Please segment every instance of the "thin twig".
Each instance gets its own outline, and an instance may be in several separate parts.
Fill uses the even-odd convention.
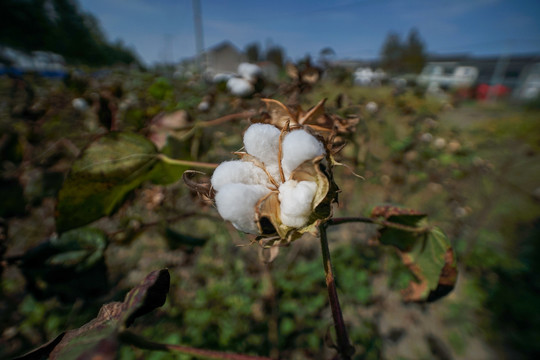
[[[340,225],[345,223],[358,222],[376,224],[376,223],[373,218],[365,217],[343,217],[341,218],[333,218],[329,220],[328,219],[327,225],[329,226]]]
[[[226,115],[216,119],[208,121],[201,121],[178,128],[177,131],[191,129],[196,127],[199,128],[209,127],[219,125],[226,122],[234,120],[240,118],[244,118],[253,116],[256,113],[252,110],[247,111]]]
[[[172,351],[203,358],[211,359],[234,360],[272,360],[271,358],[224,352],[202,349],[179,345],[167,344],[150,341],[135,334],[129,331],[125,330],[118,335],[122,342],[129,344],[142,349],[162,351],[166,351],[168,352]]]
[[[320,238],[324,268],[326,276],[326,281],[333,318],[336,331],[338,352],[343,360],[350,360],[355,351],[353,346],[351,346],[343,318],[336,287],[330,253],[328,243],[326,231],[327,224],[322,224],[319,226]]]
[[[373,224],[388,228],[392,228],[404,231],[413,233],[422,234],[431,231],[431,227],[418,227],[410,226],[393,222],[379,218],[361,217],[345,217],[341,218],[336,218],[330,219],[327,223],[328,226],[333,226],[342,224],[347,223],[357,222]]]

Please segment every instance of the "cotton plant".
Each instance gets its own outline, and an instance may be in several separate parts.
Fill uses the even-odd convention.
[[[189,187],[212,200],[222,218],[230,222],[239,230],[253,235],[255,242],[271,251],[260,250],[272,258],[279,246],[289,245],[307,232],[316,234],[320,242],[329,302],[335,327],[335,347],[341,360],[352,359],[355,350],[350,342],[341,310],[332,266],[327,233],[328,227],[354,222],[369,223],[377,233],[377,240],[373,244],[393,246],[414,277],[402,294],[405,302],[430,302],[446,295],[452,290],[457,278],[457,266],[450,242],[441,230],[427,223],[425,214],[414,210],[388,205],[376,206],[368,216],[332,217],[332,206],[337,200],[338,188],[333,179],[333,171],[337,163],[335,158],[342,146],[338,137],[349,138],[354,133],[355,119],[342,119],[325,111],[323,100],[305,112],[299,107],[290,108],[275,100],[263,99],[266,108],[257,116],[251,111],[204,122],[205,126],[213,126],[243,116],[251,116],[251,124],[243,135],[243,151],[235,153],[238,159],[226,161],[219,165],[171,158],[160,152],[149,139],[139,134],[124,132],[111,132],[99,138],[86,147],[74,164],[58,195],[56,226],[59,234],[83,230],[82,226],[111,214],[112,209],[120,207],[129,193],[148,180],[165,185],[176,181],[180,175],[173,175],[178,168],[190,167],[215,170],[207,183],[197,183],[192,176],[197,172],[187,170],[183,174],[184,180]],[[75,340],[69,358],[104,356],[101,345],[104,340],[117,345],[123,342],[135,346],[183,351],[188,354],[209,355],[205,350],[167,344],[154,344],[125,329],[134,312],[164,303],[169,275],[163,270],[152,274],[125,299],[144,298],[144,302],[114,303],[129,312],[114,321],[106,319],[112,330],[104,333],[104,338],[97,337],[94,345],[81,349]],[[264,360],[269,358],[234,355],[211,351],[211,358]],[[72,338],[73,332],[67,332],[56,351],[61,351]],[[162,200],[159,196],[152,200],[158,207]],[[117,350],[113,346],[110,358],[114,357]],[[82,327],[76,333],[85,335]],[[157,227],[157,223],[144,225]],[[104,320],[99,317],[93,323]],[[41,347],[37,353],[43,355]],[[156,298],[156,291],[162,293]]]
[[[336,289],[326,231],[328,227],[353,222],[361,222],[376,225],[380,244],[394,246],[399,253],[405,266],[409,267],[415,278],[402,293],[404,301],[426,302],[433,301],[448,294],[454,286],[457,276],[457,270],[454,253],[449,241],[441,230],[427,225],[425,221],[426,215],[411,209],[387,205],[375,207],[368,218],[359,216],[338,218],[332,218],[332,206],[337,200],[338,188],[333,179],[333,167],[338,164],[334,157],[343,147],[336,138],[354,129],[355,119],[346,120],[327,114],[324,109],[324,100],[306,112],[299,108],[292,109],[275,100],[263,99],[267,109],[258,116],[251,119],[252,123],[243,134],[243,151],[234,153],[239,159],[222,162],[214,171],[208,183],[197,183],[191,178],[197,172],[189,171],[184,172],[184,180],[189,187],[213,201],[220,216],[240,231],[255,235],[255,241],[265,248],[288,245],[308,232],[315,234],[320,240],[329,299],[336,332],[336,348],[342,359],[350,359],[355,351],[349,340]]]

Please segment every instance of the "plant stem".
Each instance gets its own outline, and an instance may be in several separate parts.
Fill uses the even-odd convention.
[[[214,169],[220,164],[190,161],[184,160],[174,159],[167,156],[163,154],[158,154],[158,158],[164,162],[170,164],[190,167]]]
[[[323,224],[319,226],[320,238],[323,259],[323,263],[326,276],[326,283],[328,291],[330,304],[337,336],[337,343],[338,351],[343,360],[349,360],[354,352],[354,348],[350,344],[346,328],[344,322],[336,287],[330,253],[328,243],[326,231],[327,224]]]
[[[376,224],[376,223],[375,219],[367,217],[344,217],[340,218],[334,218],[330,219],[327,223],[328,226],[340,225],[341,224],[355,222],[360,222],[367,223]]]
[[[368,223],[377,225],[388,228],[392,228],[408,232],[422,234],[430,231],[432,229],[429,227],[415,227],[388,221],[380,218],[360,217],[344,217],[342,218],[336,218],[330,219],[327,223],[328,226],[340,225],[340,224],[356,222]]]
[[[252,116],[256,113],[252,110],[236,113],[223,116],[219,118],[207,121],[200,121],[193,124],[189,124],[180,128],[175,130],[187,130],[197,128],[201,128],[214,126],[219,125],[223,123],[241,118],[247,118]]]

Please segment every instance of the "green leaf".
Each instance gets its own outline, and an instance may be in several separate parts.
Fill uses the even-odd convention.
[[[129,133],[110,133],[100,138],[88,146],[74,163],[70,172],[59,193],[58,199],[56,224],[58,232],[63,232],[89,223],[111,213],[121,204],[127,193],[139,186],[145,179],[157,161],[157,151],[152,143],[140,135]]]
[[[457,270],[454,252],[445,234],[438,228],[433,228],[429,233],[421,237],[410,252],[402,253],[402,259],[405,265],[408,266],[419,282],[411,282],[408,288],[404,290],[403,294],[406,301],[433,301],[449,293],[453,288],[457,279]]]
[[[143,136],[132,133],[113,132],[102,137],[89,145],[74,163],[71,170],[58,195],[56,226],[59,233],[79,227],[111,214],[122,204],[128,193],[135,189],[148,179],[160,184],[168,184],[179,180],[187,167],[163,161],[154,145]]]
[[[371,215],[373,217],[380,218],[392,224],[403,225],[407,227],[417,228],[426,215],[415,210],[388,205],[383,206],[378,206],[373,209]],[[410,251],[417,242],[418,238],[418,233],[405,230],[398,227],[384,226],[380,231],[380,243],[387,245],[392,245],[403,251]]]
[[[161,157],[160,160],[154,167],[152,171],[149,175],[149,180],[153,183],[159,185],[167,185],[172,184],[180,180],[184,172],[189,169],[189,166],[176,164],[169,162],[164,162]]]
[[[71,301],[78,297],[93,297],[101,295],[107,288],[107,270],[104,259],[104,252],[107,245],[107,239],[104,233],[99,230],[90,228],[79,228],[63,233],[60,237],[51,239],[26,252],[21,258],[19,266],[26,279],[28,289],[38,298],[45,298],[59,295],[61,299]]]
[[[31,352],[18,359],[23,360],[47,358],[52,360],[57,359],[115,359],[117,354],[120,342],[118,335],[125,328],[130,326],[137,317],[144,315],[165,303],[170,284],[170,276],[167,269],[162,269],[151,273],[136,287],[127,294],[123,302],[117,302],[109,303],[101,307],[97,317],[88,323],[77,329],[71,330],[57,337],[54,341]]]

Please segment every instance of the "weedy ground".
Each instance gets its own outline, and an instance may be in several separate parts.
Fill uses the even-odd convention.
[[[540,319],[536,306],[539,302],[540,284],[537,279],[540,225],[540,110],[505,101],[494,103],[428,98],[413,89],[398,93],[391,87],[364,88],[324,81],[299,98],[304,109],[327,97],[327,109],[343,116],[361,116],[356,133],[350,136],[339,161],[347,165],[335,169],[336,182],[341,188],[336,216],[367,215],[373,206],[383,203],[396,203],[426,212],[451,238],[458,255],[460,276],[453,294],[433,305],[402,304],[397,291],[406,285],[411,276],[392,251],[373,247],[374,228],[359,224],[343,225],[328,232],[344,316],[359,357],[370,359],[481,359],[528,358],[540,353]],[[46,295],[24,287],[28,279],[16,266],[3,263],[0,308],[0,357],[9,357],[43,344],[63,330],[79,327],[95,316],[101,304],[120,298],[152,270],[168,266],[173,282],[166,306],[135,324],[136,330],[158,341],[292,359],[327,359],[332,352],[328,335],[332,320],[328,305],[318,241],[308,236],[281,250],[275,261],[267,267],[259,260],[259,248],[217,216],[216,210],[193,197],[182,183],[164,187],[146,184],[130,195],[129,201],[112,216],[92,224],[108,233],[108,243],[105,255],[107,281],[100,296],[78,297],[78,289],[59,285]],[[33,79],[17,84],[6,78],[0,78],[2,149],[2,225],[7,229],[5,258],[16,257],[54,234],[55,196],[71,163],[85,145],[111,127],[97,107],[99,96],[118,108],[118,128],[148,134],[150,121],[160,113],[183,110],[192,118],[207,120],[261,106],[257,99],[237,100],[218,90],[211,112],[199,113],[196,106],[208,90],[205,86],[180,80],[156,79],[148,74],[117,74],[105,79],[72,79],[62,83]],[[173,157],[220,163],[241,147],[241,134],[249,122],[242,120],[186,133],[175,132],[164,150]],[[170,359],[171,354],[151,353],[124,347],[120,358]],[[76,111],[70,104],[74,97],[85,97],[90,105],[87,111]],[[378,110],[368,111],[366,104],[374,101]],[[73,295],[63,299],[57,293]],[[273,93],[279,101],[287,98]]]

